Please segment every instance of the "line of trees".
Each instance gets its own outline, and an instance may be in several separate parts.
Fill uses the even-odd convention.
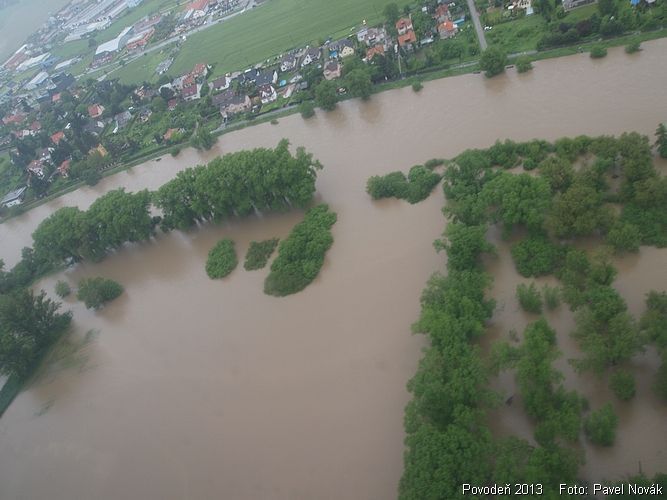
[[[260,242],[252,241],[247,252],[244,264],[244,268],[249,271],[261,269],[265,267],[269,259],[275,250],[279,242],[279,238],[271,238],[273,239],[265,240]]]
[[[278,255],[271,265],[271,270],[265,281],[264,290],[267,295],[282,296],[293,294],[302,290],[316,278],[323,264],[326,253],[333,243],[331,228],[335,223],[337,219],[336,213],[330,211],[328,205],[322,204],[307,211],[303,221],[294,227],[287,238],[281,241],[278,250]]]
[[[314,195],[317,171],[322,168],[321,164],[302,148],[298,148],[295,155],[290,154],[288,140],[282,140],[275,149],[261,148],[229,154],[213,160],[206,166],[199,166],[179,172],[176,178],[161,186],[154,195],[154,201],[157,207],[162,210],[162,226],[164,230],[189,228],[199,222],[216,221],[233,216],[244,216],[263,211],[274,211],[306,207]]]
[[[186,229],[200,222],[250,214],[262,211],[274,211],[307,206],[314,194],[317,171],[323,166],[302,148],[298,148],[295,155],[290,154],[288,140],[282,140],[275,149],[257,149],[230,154],[212,161],[208,165],[187,169],[153,193],[144,190],[136,193],[128,193],[121,189],[111,191],[97,199],[85,212],[73,206],[61,208],[43,221],[33,233],[33,248],[23,248],[21,261],[8,272],[0,259],[0,294],[24,287],[57,268],[84,260],[100,261],[111,252],[129,242],[141,242],[152,238],[159,223],[164,231],[175,229]],[[163,211],[162,217],[151,217],[152,204]]]
[[[368,179],[366,189],[367,193],[375,200],[383,198],[394,197],[400,199],[404,199],[413,204],[417,203],[427,198],[441,179],[440,175],[432,171],[432,169],[422,165],[415,165],[409,171],[407,176],[402,172],[398,171],[392,172],[383,176],[373,176]]]

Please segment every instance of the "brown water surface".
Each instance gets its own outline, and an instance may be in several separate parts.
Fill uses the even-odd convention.
[[[498,138],[524,139],[620,133],[628,129],[650,134],[667,113],[667,39],[645,44],[641,55],[630,57],[615,48],[606,59],[592,62],[586,54],[537,63],[528,75],[513,72],[490,80],[474,74],[431,82],[418,94],[407,88],[376,95],[369,102],[347,101],[337,111],[305,121],[297,115],[223,136],[212,151],[202,156],[192,150],[141,165],[65,196],[0,225],[1,258],[13,265],[39,222],[62,205],[86,207],[103,192],[119,187],[155,189],[181,169],[226,152],[258,146],[275,146],[282,136],[308,148],[326,166],[318,180],[318,196],[338,212],[334,243],[318,279],[303,293],[279,300],[262,294],[264,271],[245,272],[241,266],[223,281],[210,281],[203,272],[206,253],[221,236],[234,238],[241,259],[250,241],[285,235],[300,218],[298,213],[251,218],[158,237],[155,241],[125,248],[99,265],[85,264],[38,284],[49,291],[62,276],[74,285],[83,276],[102,275],[121,281],[127,293],[97,314],[69,300],[65,305],[74,311],[74,331],[56,350],[37,378],[0,419],[0,499],[38,499],[198,499],[219,498],[242,499],[394,499],[402,467],[403,408],[408,398],[404,385],[415,370],[423,340],[408,333],[419,312],[419,295],[429,275],[443,265],[431,244],[443,229],[441,191],[414,207],[399,201],[371,202],[363,190],[368,176],[405,168],[433,157],[451,157],[469,147],[486,147]],[[647,444],[647,468],[666,464],[655,448],[664,434],[664,406],[657,409],[641,381],[640,396],[622,416],[622,429],[633,434],[611,451],[596,454],[585,470],[592,477],[624,471],[635,464],[636,438]],[[641,308],[643,292],[666,282],[655,269],[667,263],[666,252],[645,249],[617,281],[634,312]],[[514,288],[511,262],[505,259],[497,266],[496,290]],[[508,303],[506,315],[517,316]]]

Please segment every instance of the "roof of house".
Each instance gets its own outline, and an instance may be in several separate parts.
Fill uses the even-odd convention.
[[[59,173],[63,174],[68,172],[70,167],[71,160],[70,159],[66,159],[61,163],[57,169]]]
[[[440,17],[447,14],[449,12],[449,8],[447,4],[441,4],[436,8],[435,13],[435,17]]]
[[[36,120],[30,124],[29,129],[33,131],[37,131],[41,130],[42,127],[40,122]]]
[[[89,116],[94,117],[98,116],[102,114],[105,108],[101,105],[97,104],[95,104],[88,107],[88,112]]]
[[[205,63],[196,63],[194,67],[192,72],[190,73],[196,76],[201,76],[205,74],[207,69],[207,67]]]
[[[190,10],[199,11],[206,9],[209,3],[209,0],[195,0],[188,5],[186,10]]]
[[[457,29],[455,24],[451,21],[446,21],[437,26],[438,31],[444,31],[448,32],[453,31]]]
[[[354,46],[353,42],[347,38],[345,38],[329,43],[328,47],[330,51],[340,51],[344,49],[346,47],[353,48]]]
[[[385,51],[385,49],[383,45],[379,44],[372,47],[367,50],[366,55],[367,60],[371,60],[375,55],[384,55]]]
[[[219,89],[227,86],[227,76],[223,76],[216,79],[211,82],[211,87],[214,89]]]
[[[415,43],[417,40],[414,31],[410,30],[403,35],[398,36],[398,42],[400,46],[402,46],[406,44]]]
[[[307,49],[304,55],[304,57],[309,56],[312,58],[310,59],[316,59],[320,57],[321,53],[320,48],[318,47],[314,47]]]
[[[53,134],[52,134],[50,138],[52,143],[58,145],[61,140],[64,139],[65,135],[63,131],[59,131]]]
[[[267,84],[273,83],[275,75],[277,78],[277,72],[273,68],[269,70],[265,70],[259,73],[256,78],[255,83],[259,86]]]
[[[115,115],[114,119],[119,127],[126,125],[132,118],[132,113],[131,115],[130,111],[127,110]]]
[[[0,204],[4,205],[5,204],[18,199],[22,196],[27,189],[28,188],[24,186],[8,193],[0,200]]]
[[[165,133],[163,136],[164,141],[165,140],[168,140],[172,138],[173,135],[177,132],[178,132],[178,129],[174,128],[169,128]]]
[[[328,62],[327,62],[325,66],[324,67],[324,71],[329,72],[334,72],[339,71],[340,67],[340,65],[337,61],[333,60]]]
[[[197,84],[193,84],[188,86],[183,87],[181,94],[184,98],[193,96],[197,94]]]
[[[410,29],[412,25],[412,21],[408,18],[400,18],[396,23],[396,28],[397,30]]]
[[[232,90],[228,90],[212,97],[212,104],[221,108],[225,108],[232,105],[238,105],[244,103],[249,98],[244,94],[237,94]]]
[[[272,85],[268,84],[263,85],[259,86],[258,91],[259,89],[260,94],[265,95],[271,95],[275,94],[275,90]]]

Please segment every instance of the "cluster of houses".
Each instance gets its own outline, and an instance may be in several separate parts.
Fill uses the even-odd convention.
[[[256,111],[279,100],[287,100],[294,94],[308,88],[308,75],[318,71],[327,80],[341,79],[343,62],[348,57],[358,57],[370,64],[378,57],[400,52],[409,53],[424,45],[424,40],[418,40],[411,17],[399,18],[390,31],[384,26],[371,27],[364,25],[352,36],[327,42],[317,47],[308,46],[293,50],[263,64],[210,79],[211,67],[204,63],[197,63],[191,71],[176,77],[161,85],[142,85],[133,91],[140,102],[149,103],[156,96],[167,96],[167,111],[174,111],[181,102],[191,102],[201,99],[206,85],[211,104],[218,110],[223,120],[227,121],[236,115]],[[81,99],[82,91],[71,75],[62,72],[54,77],[48,75],[28,92],[11,96],[16,104],[1,120],[12,135],[0,135],[0,149],[10,143],[13,137],[21,139],[43,133],[40,120],[29,120],[21,108],[25,103],[42,110],[58,103],[64,90]],[[161,19],[160,15],[145,18],[122,31],[116,38],[97,47],[94,64],[103,64],[119,52],[139,50],[147,44]],[[129,108],[109,117],[101,103],[89,102],[87,108],[88,119],[83,129],[98,136],[104,131],[116,134],[135,121],[148,122],[153,112],[148,104],[139,109]],[[40,148],[26,168],[29,175],[42,179],[48,174],[68,177],[70,159],[60,161],[56,166],[51,153],[65,137],[66,128],[50,135],[50,147]],[[195,0],[184,7],[183,22],[201,19],[220,9],[232,9],[238,0]],[[449,5],[443,0],[431,14],[437,27],[432,33],[444,39],[457,35],[459,21],[452,21]],[[166,142],[181,136],[184,130],[169,128],[162,137]],[[157,68],[157,74],[166,74],[173,60],[168,59]],[[22,193],[2,202],[2,206],[17,202]],[[100,145],[95,151],[104,157],[109,153]],[[105,0],[98,5],[116,5],[110,0]]]

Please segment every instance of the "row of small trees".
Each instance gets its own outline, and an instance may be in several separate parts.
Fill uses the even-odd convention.
[[[187,169],[153,193],[146,191],[127,193],[122,189],[112,191],[99,198],[85,212],[73,206],[59,209],[41,223],[33,234],[33,248],[24,248],[20,262],[10,272],[5,272],[0,264],[0,294],[22,287],[60,266],[87,259],[100,261],[110,252],[129,242],[144,242],[154,234],[156,225],[160,223],[163,230],[186,229],[199,222],[252,214],[257,212],[283,210],[293,207],[305,207],[314,196],[317,171],[323,167],[300,147],[293,156],[288,149],[289,143],[283,139],[275,149],[258,149],[230,154],[214,160],[208,165]],[[151,217],[151,208],[153,204],[162,211],[162,217]]]

